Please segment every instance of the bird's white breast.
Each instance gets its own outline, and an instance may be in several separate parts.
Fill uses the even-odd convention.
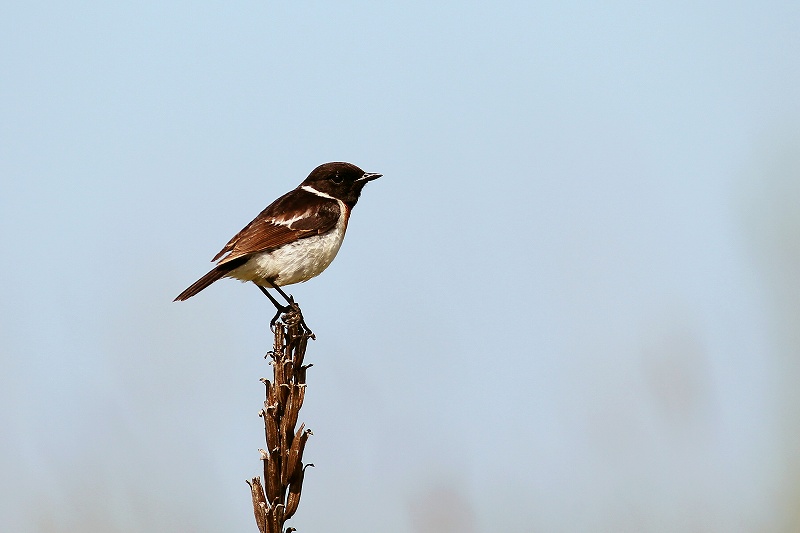
[[[306,281],[318,275],[328,267],[336,256],[343,241],[347,225],[346,206],[339,201],[341,212],[339,219],[334,229],[322,235],[307,237],[281,247],[273,251],[254,254],[246,263],[232,271],[229,275],[243,281],[254,281],[267,287],[271,286],[260,282],[266,279],[273,279],[277,285],[282,286]]]

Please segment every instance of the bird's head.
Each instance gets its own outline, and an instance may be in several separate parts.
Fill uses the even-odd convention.
[[[352,208],[356,203],[365,184],[382,176],[377,173],[367,173],[351,163],[341,162],[329,162],[321,165],[314,169],[300,186],[309,186],[321,193],[342,201]]]

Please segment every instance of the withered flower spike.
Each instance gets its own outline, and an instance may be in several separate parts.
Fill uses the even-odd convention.
[[[309,436],[313,434],[309,428],[302,432],[302,425],[296,437],[297,447],[293,446],[292,451],[296,451],[296,457],[295,461],[296,465],[296,468],[302,468],[302,459],[305,446]]]
[[[269,437],[270,427],[269,420],[270,418],[264,410],[259,411],[259,416],[263,419],[264,423],[264,427],[265,439],[267,441],[267,445],[269,445]]]
[[[259,530],[263,533],[290,533],[294,528],[283,529],[285,522],[294,515],[298,507],[304,471],[308,465],[303,466],[302,459],[305,445],[312,432],[302,424],[296,429],[306,390],[306,370],[312,366],[303,364],[309,338],[316,338],[302,326],[302,316],[297,308],[283,317],[283,323],[278,322],[274,330],[274,347],[267,354],[268,362],[272,367],[272,380],[260,378],[265,387],[265,398],[264,407],[258,414],[264,419],[266,450],[259,450],[263,465],[264,485],[261,489],[264,501],[259,512],[254,501],[257,522],[263,516],[263,521],[259,522]]]
[[[267,506],[262,503],[259,503],[258,506],[260,509],[259,515],[263,515],[264,521],[259,523],[258,526],[259,531],[264,531],[264,533],[273,533],[271,527],[269,527],[269,509],[267,509]]]
[[[303,365],[298,368],[296,372],[297,382],[304,385],[306,385],[307,369],[314,365]]]
[[[302,456],[302,449],[308,436],[303,437],[304,424],[301,425],[297,432],[287,455],[287,458],[283,466],[281,477],[281,481],[283,485],[288,485],[291,478],[293,477],[298,466],[298,462]]]
[[[280,445],[279,442],[278,423],[276,419],[276,413],[275,409],[273,409],[267,413],[268,416],[264,417],[265,423],[265,428],[267,447],[271,450]]]
[[[251,489],[251,495],[253,503],[255,519],[261,533],[268,533],[267,522],[268,508],[261,483],[260,477],[256,477],[247,482]]]
[[[291,386],[289,394],[286,402],[285,409],[280,428],[282,438],[285,436],[289,445],[291,445],[290,435],[292,434],[297,421],[299,407],[302,402],[298,402],[297,393],[297,386]]]
[[[294,386],[291,397],[292,398],[292,402],[289,406],[283,420],[285,422],[285,426],[281,428],[282,432],[282,436],[286,435],[287,443],[291,446],[295,437],[292,432],[297,422],[299,410],[302,405],[304,393],[304,388],[298,386]],[[298,437],[303,428],[301,428],[297,433]]]
[[[278,394],[279,398],[279,403],[285,408],[287,403],[288,397],[291,391],[291,385],[288,383],[282,383]]]
[[[270,501],[275,501],[281,498],[285,489],[280,482],[280,454],[273,453],[265,464],[266,475],[267,477],[267,496]]]
[[[294,515],[299,505],[305,469],[309,466],[313,467],[313,464],[309,464],[304,467],[302,467],[292,481],[289,488],[289,494],[287,499],[286,514],[286,518],[287,520]]]
[[[300,498],[301,494],[302,484],[302,478],[300,478],[298,482],[296,487],[293,485],[289,493],[287,500],[285,516],[287,520],[291,518],[296,512],[299,505]]]
[[[264,495],[268,501],[272,501],[273,497],[272,494],[272,490],[275,490],[270,488],[269,477],[270,479],[269,468],[270,467],[269,460],[269,455],[266,456],[268,457],[261,462],[261,471],[264,475],[264,483],[268,484],[264,489]]]
[[[287,360],[283,362],[284,370],[284,374],[287,378],[287,383],[291,383],[295,375],[293,363]]]
[[[303,362],[304,357],[308,340],[308,336],[303,336],[298,339],[297,349],[295,350],[294,359],[296,367],[301,367]]]
[[[278,393],[279,387],[273,384],[268,391],[268,395],[267,400],[270,406],[274,408],[278,408],[279,397]]]
[[[273,366],[274,372],[274,377],[275,385],[280,388],[286,384],[287,380],[285,375],[283,369],[284,368],[282,364],[277,363]]]
[[[307,385],[304,383],[294,385],[296,386],[297,392],[295,400],[297,404],[296,411],[299,416],[299,411],[302,407],[304,401],[304,397],[306,390]],[[296,425],[296,418],[294,425]]]
[[[272,516],[272,523],[274,531],[278,533],[282,531],[282,526],[285,520],[284,516],[285,512],[285,506],[282,504],[277,504],[273,509],[271,514]]]

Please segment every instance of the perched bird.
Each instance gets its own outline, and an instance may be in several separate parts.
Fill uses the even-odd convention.
[[[280,314],[295,306],[294,301],[280,287],[309,280],[324,271],[334,259],[343,241],[351,212],[358,200],[362,190],[368,182],[380,178],[381,174],[365,172],[355,165],[344,162],[331,162],[317,166],[297,188],[278,198],[230,240],[212,260],[219,262],[215,267],[176,297],[174,301],[183,301],[195,295],[219,279],[227,277],[254,282],[270,299],[278,311],[271,323],[275,322]],[[276,289],[289,305],[281,305],[268,291],[269,287]]]

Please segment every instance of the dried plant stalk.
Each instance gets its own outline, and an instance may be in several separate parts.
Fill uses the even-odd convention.
[[[283,529],[284,523],[295,514],[299,502],[305,466],[302,461],[304,447],[312,432],[302,424],[299,429],[295,429],[305,394],[307,365],[303,365],[308,339],[314,337],[304,326],[299,308],[295,305],[292,310],[283,315],[274,330],[274,346],[267,356],[271,358],[273,381],[263,378],[266,397],[263,408],[259,413],[264,423],[266,450],[260,450],[263,466],[264,486],[258,476],[246,482],[250,485],[255,519],[261,533],[287,533],[295,528]]]

